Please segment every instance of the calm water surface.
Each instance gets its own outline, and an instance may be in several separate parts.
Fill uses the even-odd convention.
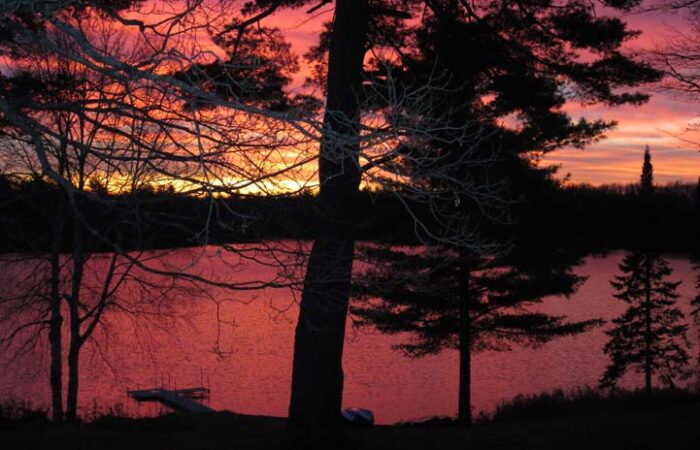
[[[269,289],[252,294],[211,288],[208,298],[185,298],[181,293],[172,299],[168,317],[137,318],[113,312],[94,340],[84,351],[81,363],[80,407],[84,413],[116,406],[135,416],[161,413],[161,408],[151,404],[138,404],[126,398],[126,390],[164,385],[172,387],[211,386],[212,394],[208,401],[211,407],[250,414],[285,416],[288,407],[294,330],[298,309],[291,291]],[[344,356],[345,384],[344,405],[373,409],[380,424],[437,415],[456,414],[458,358],[455,350],[420,359],[408,359],[392,349],[392,345],[407,340],[408,336],[387,336],[370,329],[356,329],[349,324]],[[603,327],[577,336],[561,338],[535,349],[513,347],[510,351],[477,353],[473,359],[473,399],[476,412],[489,412],[499,403],[520,394],[533,394],[557,389],[570,390],[595,385],[608,361],[602,351],[606,338]],[[542,308],[549,313],[567,315],[574,320],[617,317],[625,306],[612,298],[609,282],[623,256],[619,251],[603,258],[588,258],[576,272],[589,278],[573,297],[547,299]],[[0,355],[0,398],[30,399],[36,405],[48,405],[48,352],[42,346],[18,359],[10,360],[7,354]],[[196,258],[196,267],[201,275],[228,274],[229,279],[245,280],[251,277],[266,279],[274,276],[274,268],[255,262],[226,261],[211,251]],[[680,287],[681,307],[687,314],[689,299],[696,295],[692,266],[686,259],[670,258],[675,278],[685,281]],[[190,262],[194,256],[191,250],[182,250],[170,255],[171,261]],[[641,375],[633,374],[622,381],[628,388],[642,383]],[[694,344],[698,329],[691,327],[690,336]],[[5,283],[11,283],[7,277],[11,270],[5,268]],[[698,355],[697,346],[690,354]]]

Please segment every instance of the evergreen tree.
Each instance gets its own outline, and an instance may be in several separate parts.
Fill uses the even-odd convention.
[[[627,255],[619,267],[623,274],[615,277],[611,284],[617,292],[614,296],[630,305],[623,315],[613,320],[615,327],[607,332],[610,339],[603,350],[613,359],[600,381],[601,387],[615,387],[620,377],[629,370],[633,369],[645,375],[645,391],[649,397],[652,392],[652,382],[654,373],[665,386],[673,386],[673,380],[686,377],[685,368],[689,361],[687,331],[683,314],[675,305],[678,298],[677,288],[681,282],[668,281],[673,271],[664,259],[651,250],[647,241],[638,244],[639,250]],[[640,182],[640,198],[645,218],[645,233],[653,233],[651,202],[654,194],[653,173],[650,150],[647,145],[644,154],[644,160]]]
[[[459,233],[477,228],[470,218],[486,215],[501,221],[501,192],[484,186],[506,187],[520,168],[531,167],[530,161],[512,155],[538,154],[568,145],[582,146],[600,136],[613,124],[603,121],[574,121],[562,108],[568,99],[602,102],[611,105],[645,102],[646,96],[627,89],[658,78],[658,73],[619,52],[622,43],[635,35],[620,19],[598,16],[594,5],[586,2],[494,1],[477,2],[408,0],[392,1],[369,1],[370,21],[353,19],[352,30],[364,29],[365,49],[376,48],[361,69],[364,80],[349,98],[364,100],[359,108],[385,115],[388,123],[420,121],[434,122],[430,115],[440,111],[439,124],[450,123],[442,136],[399,141],[395,156],[372,173],[375,178],[388,175],[382,182],[403,195],[406,190],[391,185],[392,180],[411,179],[411,188],[429,186],[438,196],[413,195],[445,228],[430,226],[434,217],[413,217],[420,237],[427,242],[455,243],[457,247],[481,250],[470,241],[467,246]],[[316,321],[324,325],[335,323],[342,334],[345,316],[331,317],[346,307],[349,283],[321,284],[315,280],[339,279],[340,273],[328,276],[329,259],[316,261],[312,253],[302,296],[297,339],[306,345],[296,345],[290,422],[306,423],[313,415],[307,405],[329,403],[325,416],[337,409],[338,396],[322,389],[328,385],[320,368],[327,365],[337,373],[333,381],[335,389],[342,390],[342,374],[338,370],[343,340],[338,337],[334,355],[320,353],[331,347],[330,338],[318,333],[306,339],[303,328]],[[327,89],[328,99],[332,99],[333,32],[341,15],[338,1],[334,21],[310,55],[319,63],[316,72]],[[412,86],[433,86],[434,94],[421,116],[382,106],[382,98],[406,98],[410,102]],[[482,137],[482,145],[476,150],[448,129],[463,130],[465,122],[474,126],[463,135]],[[342,239],[334,238],[334,248],[327,253],[352,258],[352,245],[343,250]],[[497,158],[502,148],[507,155],[495,170],[482,170]],[[355,221],[354,217],[338,215],[343,221],[328,221],[332,229]],[[616,9],[634,6],[635,1],[603,2]],[[336,195],[329,204],[341,210],[344,200]],[[501,124],[515,116],[519,124],[509,129]],[[302,0],[288,0],[284,4],[298,7],[309,2]],[[333,154],[321,151],[320,162],[331,159]],[[257,0],[256,4],[263,8],[273,3],[269,0]],[[321,175],[321,196],[327,187]],[[315,351],[311,342],[317,340],[320,351]],[[318,300],[305,294],[319,292]],[[594,60],[577,57],[584,52]],[[404,20],[412,14],[421,20]],[[335,404],[318,400],[334,398]],[[354,167],[350,162],[339,167]],[[434,174],[443,177],[437,183]]]
[[[654,190],[653,181],[653,166],[651,162],[651,155],[649,145],[645,146],[643,167],[642,168],[642,173],[640,179],[640,194],[644,197],[648,197],[653,194]]]
[[[419,250],[410,250],[371,246],[363,251],[373,266],[360,276],[356,285],[355,297],[359,300],[351,309],[359,326],[373,326],[386,334],[409,333],[414,338],[395,347],[410,357],[420,357],[441,352],[445,349],[456,349],[459,353],[458,421],[465,426],[471,424],[471,358],[473,353],[484,350],[508,350],[512,344],[537,346],[556,337],[581,332],[594,325],[598,321],[568,322],[565,317],[530,311],[527,307],[537,304],[547,295],[570,295],[583,279],[571,273],[566,265],[557,267],[550,261],[539,267],[532,263],[528,268],[514,266],[513,254],[496,258],[486,258],[475,255],[466,255],[448,247],[435,245]]]
[[[636,252],[626,256],[620,266],[622,274],[615,277],[611,284],[617,292],[614,296],[629,305],[624,314],[613,320],[614,328],[606,333],[611,337],[604,349],[605,353],[610,356],[612,360],[600,381],[601,387],[615,387],[621,376],[630,369],[645,375],[645,390],[648,396],[652,394],[652,379],[655,374],[664,386],[673,386],[673,381],[687,377],[685,370],[690,358],[686,349],[690,346],[686,335],[688,326],[684,324],[684,314],[675,306],[679,296],[677,289],[681,282],[667,280],[672,274],[672,270],[664,259],[655,254]]]
[[[515,6],[508,2],[491,2],[474,11],[462,2],[431,2],[430,11],[415,30],[410,30],[411,39],[395,39],[412,44],[413,48],[402,51],[398,68],[391,62],[380,63],[369,76],[376,90],[384,80],[399,80],[398,85],[420,85],[444,73],[444,90],[431,99],[439,106],[434,111],[450,111],[449,119],[457,130],[462,123],[472,123],[474,135],[481,133],[481,144],[477,150],[463,148],[453,136],[437,136],[426,147],[401,149],[408,157],[393,168],[397,175],[413,177],[456,200],[441,207],[456,223],[463,220],[495,240],[511,244],[515,253],[502,258],[500,249],[490,256],[468,252],[456,246],[435,243],[434,237],[425,232],[421,237],[430,244],[425,252],[410,254],[395,250],[369,251],[368,257],[376,268],[361,276],[359,297],[366,301],[352,310],[364,325],[372,325],[388,333],[409,332],[416,336],[416,342],[399,347],[411,356],[420,356],[451,348],[460,349],[460,379],[458,420],[466,425],[471,422],[470,388],[471,352],[486,348],[504,348],[512,342],[535,345],[559,335],[581,331],[594,323],[567,323],[564,318],[509,310],[537,302],[545,295],[569,294],[576,286],[575,277],[559,261],[533,260],[532,255],[545,254],[542,243],[513,242],[513,227],[493,238],[494,222],[513,221],[518,215],[515,198],[536,201],[532,193],[548,184],[551,171],[539,169],[530,155],[546,153],[568,145],[581,147],[596,139],[613,124],[602,121],[574,121],[561,109],[567,100],[564,78],[579,86],[581,95],[594,97],[611,105],[645,100],[638,93],[619,96],[588,83],[601,75],[598,68],[618,66],[618,53],[608,55],[600,66],[583,69],[577,62],[561,60],[565,52],[550,52],[551,48],[562,43],[549,32],[540,35],[541,25],[563,30],[564,46],[587,47],[580,30],[594,26],[601,31],[596,47],[604,41],[615,46],[631,36],[622,23],[615,20],[592,21],[591,10],[574,3],[561,10],[533,2]],[[468,198],[449,196],[453,190],[440,179],[422,177],[427,168],[412,164],[421,151],[432,155],[430,169],[440,164],[451,178],[476,187],[486,184],[484,180],[502,180],[505,194],[512,202],[505,218],[496,207],[490,210]],[[629,73],[638,80],[656,78],[654,72],[638,65]],[[483,164],[459,164],[471,150]],[[502,126],[504,116],[517,115],[519,127]],[[323,42],[313,56],[322,61]],[[504,36],[517,36],[517,43]],[[553,63],[543,65],[541,57]],[[545,40],[550,48],[539,47]]]

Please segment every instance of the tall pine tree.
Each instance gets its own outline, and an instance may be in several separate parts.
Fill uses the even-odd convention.
[[[642,169],[642,173],[640,179],[640,194],[643,199],[649,199],[653,194],[654,189],[653,180],[653,166],[651,162],[651,157],[650,148],[646,144],[644,154],[644,160]]]
[[[610,356],[611,362],[600,381],[600,387],[614,388],[622,376],[630,369],[645,375],[645,393],[651,397],[654,375],[664,386],[673,386],[676,379],[687,377],[686,368],[689,362],[687,331],[683,313],[675,306],[679,296],[677,289],[681,282],[669,280],[673,272],[667,262],[644,243],[640,243],[640,249],[626,256],[619,267],[622,273],[610,283],[616,291],[614,297],[627,303],[628,307],[624,314],[613,320],[614,327],[607,332],[610,339],[604,348],[605,353]],[[654,194],[653,171],[649,147],[645,149],[640,189],[640,200],[643,206],[648,206]],[[647,234],[654,231],[646,228]]]

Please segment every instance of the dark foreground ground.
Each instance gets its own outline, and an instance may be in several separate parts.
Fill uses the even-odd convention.
[[[523,409],[520,404],[493,420],[481,421],[468,430],[439,424],[415,426],[380,426],[369,428],[347,428],[349,449],[531,449],[536,450],[599,449],[700,449],[700,401],[696,398],[680,401],[664,401],[651,405],[638,403],[608,404],[598,402],[562,409],[545,402]],[[224,412],[203,416],[172,415],[154,419],[101,418],[89,424],[58,427],[46,423],[27,421],[0,423],[0,449],[40,449],[159,450],[278,449],[284,428],[283,419],[240,415]],[[523,413],[536,418],[522,419]]]

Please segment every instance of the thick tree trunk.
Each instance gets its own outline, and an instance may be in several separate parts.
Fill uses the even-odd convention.
[[[647,396],[652,396],[652,377],[653,373],[652,358],[652,351],[651,346],[652,342],[651,305],[651,261],[650,256],[648,253],[645,257],[645,340],[645,391]]]
[[[354,240],[350,225],[353,221],[349,209],[358,191],[360,178],[359,159],[360,95],[369,16],[367,0],[337,0],[329,51],[326,112],[324,119],[324,136],[321,144],[319,164],[321,223],[319,233],[313,245],[307,268],[295,337],[294,356],[288,427],[288,439],[292,446],[327,448],[336,445],[341,437],[341,410],[343,386],[342,356],[354,249]]]
[[[60,284],[60,228],[53,227],[52,240],[50,295],[50,312],[49,335],[50,359],[50,377],[52,412],[52,420],[60,423],[63,419],[63,398],[62,359],[62,326]]]
[[[74,236],[73,249],[73,266],[71,290],[71,294],[69,300],[69,311],[70,341],[68,359],[68,379],[66,409],[66,420],[69,422],[77,422],[78,387],[79,383],[79,354],[81,346],[81,342],[80,330],[81,328],[79,307],[84,269],[83,240],[82,228],[80,225],[80,219],[77,214],[73,214],[73,232]]]
[[[74,330],[75,326],[72,318],[73,314],[71,312],[71,333],[68,360],[68,382],[67,389],[66,412],[66,422],[77,422],[77,416],[78,388],[79,384],[79,353],[80,347],[78,339],[76,336],[78,336],[79,330]]]
[[[458,412],[458,422],[464,426],[470,426],[472,422],[471,391],[471,321],[470,302],[471,300],[469,282],[470,273],[468,269],[463,268],[460,278],[459,328],[459,389]]]
[[[319,448],[336,445],[340,437],[343,380],[342,357],[352,262],[353,241],[349,239],[337,240],[322,238],[314,243],[307,271],[307,275],[295,337],[295,346],[291,397],[288,426],[290,439],[294,444]]]

